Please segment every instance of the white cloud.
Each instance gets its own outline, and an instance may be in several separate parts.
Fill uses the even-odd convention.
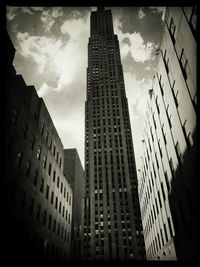
[[[63,11],[62,7],[55,7],[53,8],[52,9],[52,15],[51,13],[52,17],[56,18],[59,17],[61,17],[63,15]]]
[[[7,6],[6,9],[6,16],[9,21],[11,21],[15,18],[16,14],[15,11],[19,8],[17,7],[13,7]]]
[[[148,7],[154,11],[152,12],[155,12],[162,13],[162,17],[161,20],[164,21],[165,14],[166,8],[167,7]]]
[[[35,11],[43,11],[45,9],[42,7],[30,7]]]
[[[128,38],[130,45],[128,44],[123,44],[125,43],[121,42],[121,51],[122,57],[125,57],[129,55],[129,53],[132,57],[134,61],[143,63],[146,61],[153,59],[152,52],[153,52],[155,48],[155,44],[151,42],[144,43],[144,39],[142,37],[140,33],[137,33],[135,32],[131,34],[127,33],[123,34],[123,33],[120,34],[124,37],[122,38]]]
[[[29,7],[21,7],[22,12],[27,13],[31,15],[33,15],[34,14]]]
[[[118,19],[115,19],[114,22],[115,32],[118,36],[118,37],[120,48],[122,58],[127,58],[125,57],[131,56],[135,62],[140,62],[144,63],[146,61],[153,60],[155,57],[152,52],[154,51],[157,46],[157,45],[151,42],[149,42],[145,43],[143,38],[139,32],[133,32],[132,34],[128,33],[123,33],[121,30],[121,24]],[[123,42],[124,39],[128,39],[128,44],[127,42]]]
[[[141,7],[138,13],[138,18],[141,19],[145,16],[147,15],[143,12],[142,7]]]
[[[66,43],[64,43],[59,39],[43,36],[32,36],[28,33],[23,33],[19,32],[17,35],[17,38],[19,46],[19,52],[25,57],[31,57],[38,66],[38,72],[43,73],[47,67],[48,71],[55,74],[58,79],[57,86],[53,89],[59,92],[78,78],[80,82],[85,83],[86,75],[85,75],[87,64],[87,46],[89,34],[89,15],[86,20],[81,19],[75,20],[75,19],[65,22],[61,28],[64,33],[68,33],[71,39]],[[44,16],[43,19],[45,20],[49,16]]]
[[[52,12],[54,12],[50,9],[43,11],[40,18],[43,23],[43,26],[47,32],[50,31],[50,30],[53,25],[55,21],[55,17],[52,16]]]
[[[37,92],[39,97],[43,97],[47,94],[49,90],[49,86],[45,83],[44,82]]]

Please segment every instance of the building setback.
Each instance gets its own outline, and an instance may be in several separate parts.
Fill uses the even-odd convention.
[[[71,187],[73,192],[73,196],[72,219],[72,223],[71,246],[71,259],[81,259],[81,235],[82,229],[81,225],[83,206],[84,202],[83,201],[85,185],[85,177],[83,168],[78,154],[76,148],[71,148],[73,149],[64,149],[64,174],[66,174],[67,180]]]
[[[140,260],[145,259],[144,241],[138,194],[138,188],[132,139],[128,108],[128,104],[126,96],[118,40],[113,31],[113,27],[111,10],[106,10],[100,6],[97,11],[91,12],[91,24],[88,48],[87,89],[87,98],[85,106],[85,164],[86,180],[84,222],[84,231],[82,247],[82,258],[95,260],[100,259],[129,259]]]
[[[68,259],[70,254],[72,203],[72,190],[67,181],[63,173],[63,164],[64,160],[63,146],[42,98],[39,98],[34,87],[26,85],[21,75],[17,75],[12,63],[15,54],[15,50],[8,35],[7,36],[7,51],[6,108],[6,162],[5,195],[6,220],[7,224],[6,241],[4,245],[4,249],[13,260],[29,260],[50,259],[61,260]]]
[[[147,259],[176,260],[194,259],[196,252],[195,235],[196,237],[196,190],[195,179],[196,157],[196,113],[197,105],[196,82],[196,13],[197,11],[195,7],[170,7],[166,9],[165,22],[161,44],[158,53],[158,58],[157,71],[154,77],[153,86],[149,91],[149,97],[147,110],[146,123],[143,140],[144,148],[144,153],[140,170],[141,172],[141,182],[139,188],[139,194],[146,250],[147,252]]]

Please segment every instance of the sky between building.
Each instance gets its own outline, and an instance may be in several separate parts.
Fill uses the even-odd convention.
[[[76,147],[79,153],[83,166],[84,166],[84,130],[86,90],[86,73],[88,54],[88,40],[90,33],[90,12],[97,9],[94,7],[15,7],[7,6],[7,30],[16,49],[16,53],[14,63],[17,73],[22,75],[27,85],[34,85],[39,96],[43,97],[56,128],[61,138],[64,148],[69,148]],[[128,100],[134,147],[136,160],[136,164],[140,162],[142,147],[142,135],[148,91],[152,86],[152,79],[155,71],[156,63],[156,50],[159,46],[161,38],[162,24],[165,8],[163,7],[108,7],[112,10],[114,27],[114,31],[118,36],[124,75],[126,93]]]

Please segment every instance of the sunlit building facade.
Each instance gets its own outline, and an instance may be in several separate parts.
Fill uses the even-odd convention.
[[[196,27],[196,7],[168,7],[166,11],[162,38],[160,47],[157,52],[158,59],[157,68],[153,81],[153,85],[149,92],[149,96],[146,114],[146,118],[145,129],[143,139],[144,150],[140,172],[139,195],[147,256],[148,260],[177,260],[194,259],[196,254],[196,182],[196,116],[197,104],[196,71],[196,40],[197,36]]]
[[[59,260],[64,260],[69,259],[70,253],[71,231],[72,201],[72,190],[63,173],[64,152],[62,143],[54,126],[43,99],[38,97],[35,87],[26,85],[21,75],[17,75],[12,63],[15,54],[15,50],[8,36],[6,45],[7,53],[6,101],[6,169],[4,193],[5,193],[5,208],[6,212],[5,216],[7,224],[6,240],[4,246],[4,251],[14,260],[37,261],[42,259]]]
[[[121,63],[119,45],[117,37],[113,31],[113,26],[111,10],[107,10],[98,7],[96,11],[91,12],[91,24],[88,48],[87,89],[87,98],[85,106],[85,164],[86,184],[84,209],[83,228],[82,258],[92,260],[102,260],[125,259],[142,260],[146,258],[144,246],[144,241],[138,194],[138,188],[132,139],[128,107],[124,84],[123,71]]]

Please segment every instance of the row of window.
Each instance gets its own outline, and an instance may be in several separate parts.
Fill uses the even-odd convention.
[[[69,241],[69,232],[67,233],[67,229],[64,229],[64,226],[60,226],[62,225],[58,222],[56,222],[56,219],[53,220],[51,213],[48,214],[46,209],[45,208],[42,213],[42,210],[41,204],[36,204],[34,198],[31,197],[29,203],[27,203],[28,197],[27,191],[26,190],[22,190],[22,193],[20,203],[21,208],[23,209],[27,208],[30,215],[33,215],[35,210],[36,214],[36,219],[44,225],[42,226],[48,227],[49,230],[51,230],[59,236],[60,236],[62,240],[67,241],[67,235],[68,233],[68,243]],[[70,214],[68,214],[68,222],[70,225]],[[67,218],[67,213],[68,213],[66,209],[66,220]],[[57,228],[57,232],[56,230]]]
[[[66,193],[66,188],[64,187],[62,182],[60,182],[60,178],[58,175],[57,180],[57,186],[58,190],[60,186],[60,189],[61,195],[63,192],[64,198],[66,198],[67,203],[69,200],[69,205],[71,205],[71,194],[69,197],[69,192],[67,191]],[[16,163],[18,167],[20,167],[22,159],[22,154],[21,150],[18,150],[16,156]],[[25,169],[26,176],[29,176],[30,174],[31,167],[31,163],[28,159],[26,162],[26,171]],[[33,179],[33,183],[36,187],[37,186],[38,180],[38,170],[35,170]],[[40,192],[43,192],[44,182],[44,178],[41,178],[40,187]],[[54,169],[53,176],[53,182],[55,182],[56,174],[55,170]],[[49,162],[49,167],[48,172],[49,176],[51,173],[51,165]],[[49,191],[49,187],[47,184],[47,192],[48,192]],[[44,161],[46,166],[46,157],[45,155],[45,161]],[[48,193],[46,193],[46,194],[47,195]],[[44,167],[44,164],[43,165]]]

